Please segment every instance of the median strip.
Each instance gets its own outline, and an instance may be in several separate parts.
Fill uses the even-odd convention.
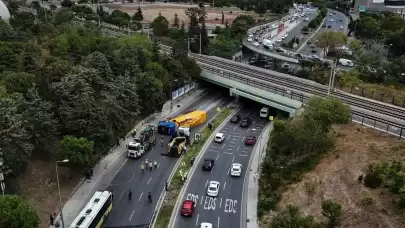
[[[201,135],[201,139],[199,143],[192,144],[187,151],[180,159],[182,159],[181,164],[177,169],[170,183],[170,185],[158,214],[155,225],[156,228],[167,228],[178,197],[181,191],[183,184],[181,178],[180,171],[183,173],[188,173],[191,168],[191,160],[193,157],[196,158],[203,148],[207,141],[215,131],[235,110],[235,108],[225,108],[220,111],[212,122],[214,127],[210,130],[207,126],[202,130]]]

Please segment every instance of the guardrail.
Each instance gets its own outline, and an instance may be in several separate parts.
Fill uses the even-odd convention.
[[[210,73],[229,79],[238,81],[247,85],[255,87],[264,90],[287,97],[294,100],[298,100],[305,104],[311,96],[310,94],[296,92],[270,83],[266,83],[261,81],[257,79],[241,76],[213,67],[209,67],[203,66],[202,69]],[[397,123],[388,120],[380,119],[370,115],[353,110],[351,110],[351,118],[352,122],[355,122],[365,126],[371,127],[380,131],[396,136],[400,138],[405,138],[405,125],[401,125]]]

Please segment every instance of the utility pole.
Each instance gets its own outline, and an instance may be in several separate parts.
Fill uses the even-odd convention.
[[[202,31],[201,30],[200,35],[199,39],[200,37],[199,48],[199,54],[201,54],[202,50]]]

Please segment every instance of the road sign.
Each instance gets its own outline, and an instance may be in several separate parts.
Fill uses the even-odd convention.
[[[365,12],[366,11],[366,7],[364,5],[360,5],[359,8],[359,12]]]

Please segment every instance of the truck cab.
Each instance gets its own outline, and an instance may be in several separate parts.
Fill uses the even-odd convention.
[[[137,158],[141,157],[144,152],[144,147],[138,142],[129,142],[127,146],[127,157],[130,158]]]

